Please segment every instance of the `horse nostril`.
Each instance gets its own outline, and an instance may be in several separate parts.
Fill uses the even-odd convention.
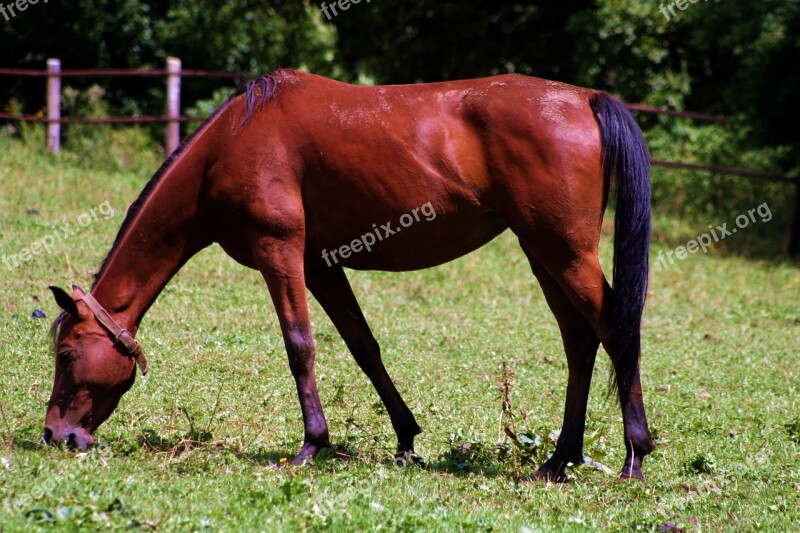
[[[67,447],[72,448],[76,448],[77,446],[77,441],[75,433],[70,433],[67,438],[66,443]]]
[[[50,428],[46,427],[44,431],[43,438],[43,440],[46,445],[50,445],[53,437],[53,432]]]

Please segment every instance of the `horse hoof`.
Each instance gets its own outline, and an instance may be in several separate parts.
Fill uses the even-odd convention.
[[[628,472],[621,472],[617,479],[617,483],[624,483],[630,480],[646,481],[646,478],[642,472],[636,472],[632,473]]]
[[[423,468],[426,466],[423,458],[415,453],[413,450],[407,451],[397,452],[394,457],[393,463],[396,468],[404,468],[408,466],[417,465]]]
[[[308,461],[313,460],[321,450],[330,446],[328,443],[320,444],[305,443],[301,450],[291,463],[295,466],[302,466]]]
[[[553,474],[555,473],[550,472],[541,470],[538,470],[534,476],[533,480],[537,482],[556,483],[564,483],[568,482],[568,478],[564,472]]]
[[[298,454],[291,462],[291,466],[303,466],[309,460],[313,459],[313,455],[307,454]]]

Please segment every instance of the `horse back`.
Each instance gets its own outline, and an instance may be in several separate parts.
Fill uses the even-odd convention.
[[[291,72],[283,75],[267,105],[258,109],[246,125],[237,127],[236,122],[242,120],[244,102],[232,102],[228,134],[219,146],[223,158],[229,199],[242,210],[274,225],[275,212],[300,212],[310,249],[331,249],[350,242],[387,221],[396,221],[424,205],[432,205],[437,220],[402,228],[369,254],[355,254],[343,261],[345,267],[396,270],[423,268],[448,261],[479,247],[508,227],[517,208],[509,209],[520,198],[525,203],[583,187],[596,190],[597,183],[587,183],[586,174],[600,175],[598,129],[587,102],[593,91],[519,75],[427,84],[380,86],[355,86],[308,74]],[[397,260],[411,248],[417,250],[408,261]]]

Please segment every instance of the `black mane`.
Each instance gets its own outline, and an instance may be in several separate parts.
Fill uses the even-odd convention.
[[[255,79],[238,88],[236,92],[231,96],[231,99],[242,94],[246,94],[245,99],[246,112],[243,121],[243,125],[247,124],[258,106],[259,109],[265,105],[276,95],[279,85],[285,74],[292,71],[282,69]]]

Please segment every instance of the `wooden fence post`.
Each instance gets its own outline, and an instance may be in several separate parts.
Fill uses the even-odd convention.
[[[180,124],[179,120],[180,114],[180,94],[181,72],[181,60],[177,58],[167,58],[167,69],[168,73],[167,82],[167,116],[169,120],[166,131],[166,148],[167,156],[171,155],[180,143]]]
[[[60,59],[47,59],[48,81],[47,112],[48,124],[48,149],[57,154],[60,152],[61,108],[61,64]]]

